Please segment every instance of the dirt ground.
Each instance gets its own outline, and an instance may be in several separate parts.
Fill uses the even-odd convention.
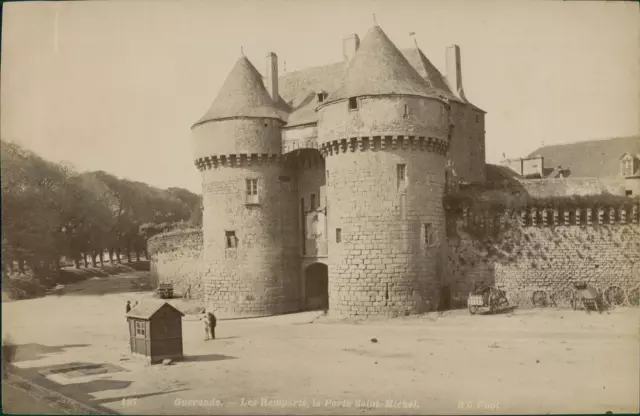
[[[389,320],[357,323],[335,322],[315,311],[276,317],[219,322],[216,341],[204,341],[201,323],[188,317],[183,322],[185,361],[168,365],[147,365],[130,358],[127,327],[124,315],[125,302],[150,296],[149,292],[136,292],[145,273],[93,279],[66,287],[62,295],[2,304],[3,336],[18,346],[14,362],[16,374],[96,407],[129,414],[367,414],[576,413],[638,413],[639,326],[640,310],[623,307],[604,314],[555,309],[519,309],[507,314],[470,316],[466,310]],[[46,372],[55,366],[68,363],[111,364],[112,372],[72,378]],[[18,405],[3,397],[4,412],[19,411]],[[177,302],[183,310],[191,305]]]

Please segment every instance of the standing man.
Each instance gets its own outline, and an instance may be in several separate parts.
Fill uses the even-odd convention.
[[[201,320],[202,323],[205,331],[205,341],[211,339],[211,330],[210,323],[208,317],[206,313],[203,313]]]
[[[217,322],[217,320],[213,312],[207,312],[207,316],[211,335],[212,339],[215,339],[215,329]]]

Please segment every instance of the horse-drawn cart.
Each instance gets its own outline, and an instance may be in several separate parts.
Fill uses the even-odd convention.
[[[480,308],[488,308],[490,313],[495,313],[501,308],[509,306],[509,304],[504,291],[491,286],[486,286],[469,294],[467,302],[469,311],[472,315],[476,314]]]

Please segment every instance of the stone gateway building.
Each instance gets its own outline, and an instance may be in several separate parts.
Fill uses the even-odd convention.
[[[393,316],[423,312],[435,308],[442,279],[440,248],[445,230],[444,195],[450,183],[484,182],[485,170],[484,112],[466,100],[462,84],[459,47],[453,45],[446,50],[447,74],[446,79],[417,47],[400,51],[377,25],[361,41],[355,34],[342,41],[345,61],[280,75],[276,54],[267,54],[264,78],[247,58],[242,55],[231,71],[209,110],[192,128],[195,165],[202,174],[203,210],[202,297],[212,308],[227,316],[268,315],[321,307],[338,316]]]

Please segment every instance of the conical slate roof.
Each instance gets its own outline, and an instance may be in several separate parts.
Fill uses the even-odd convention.
[[[380,27],[374,26],[366,35],[350,62],[341,86],[337,91],[330,93],[326,102],[330,102],[351,97],[367,95],[404,94],[431,97],[437,96],[434,92],[385,34]]]
[[[278,104],[274,103],[264,86],[261,75],[250,61],[244,56],[238,60],[225,81],[211,107],[207,112],[196,124],[214,120],[239,116],[273,118],[286,120],[286,112]]]
[[[423,78],[427,83],[432,91],[449,99],[457,101],[462,101],[452,91],[445,78],[435,66],[430,61],[417,46],[412,49],[404,50],[403,54],[411,64]]]

